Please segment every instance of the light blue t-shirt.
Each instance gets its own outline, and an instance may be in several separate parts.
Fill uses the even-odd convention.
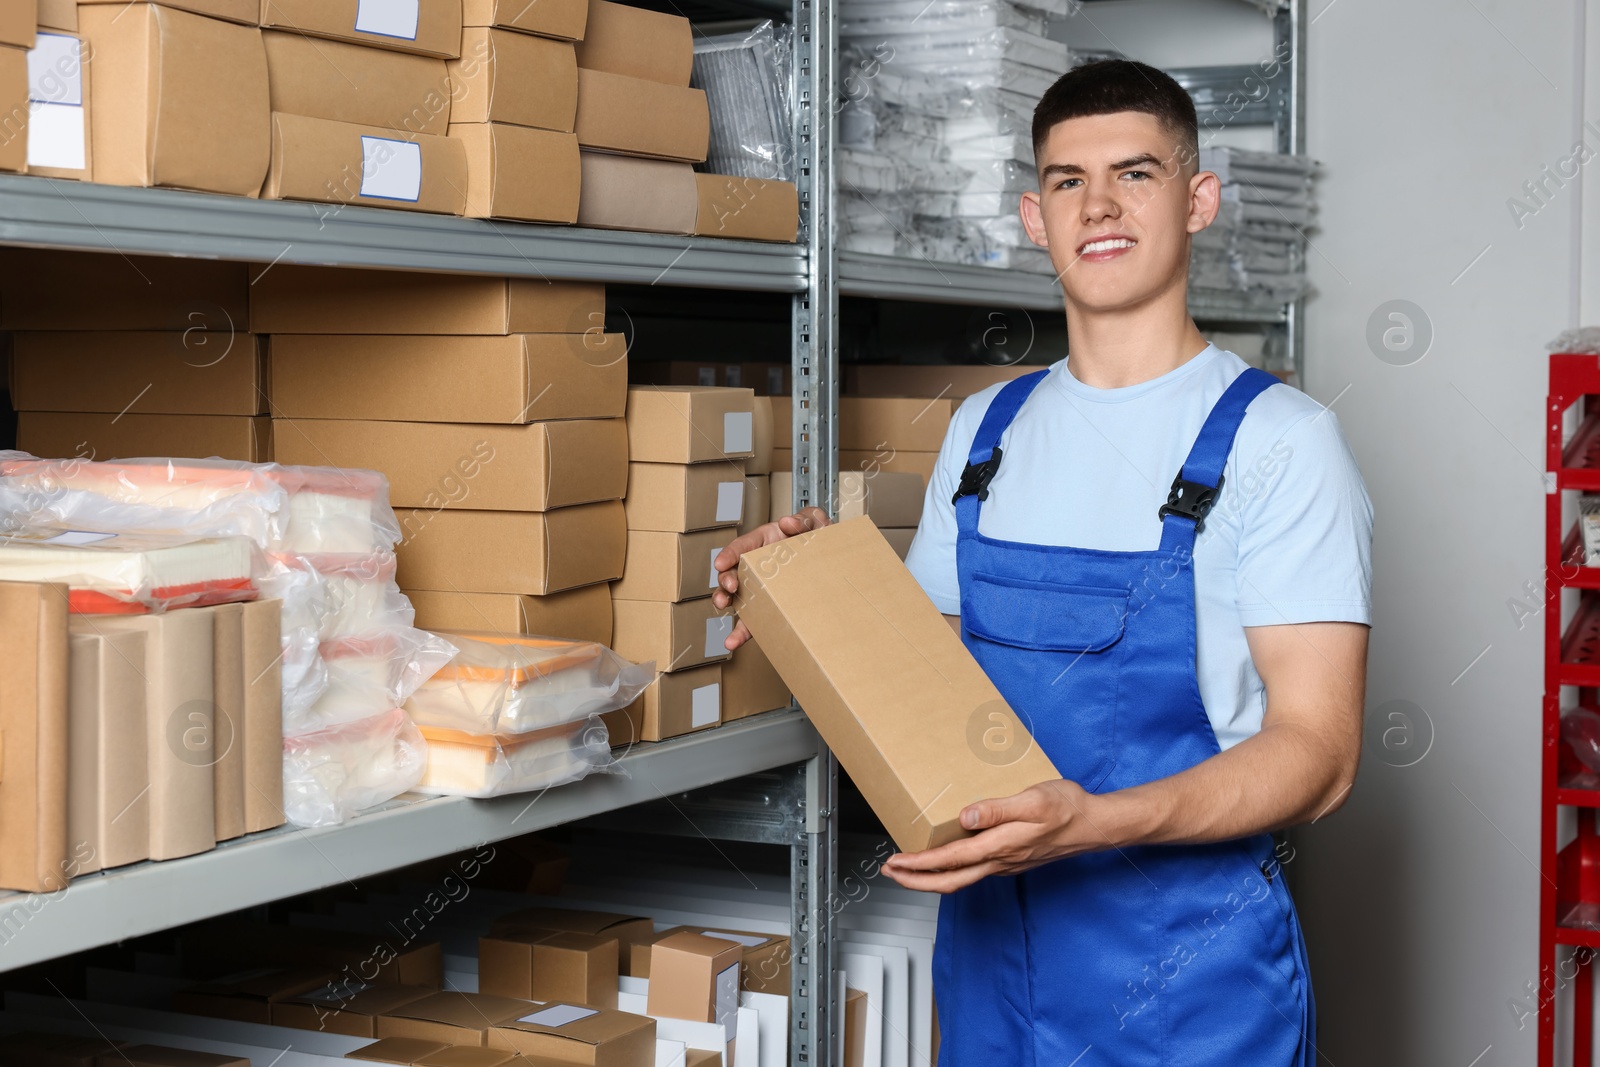
[[[1264,687],[1249,654],[1244,627],[1323,621],[1370,623],[1372,506],[1334,413],[1292,387],[1280,384],[1267,389],[1249,406],[1225,468],[1223,489],[1195,545],[1198,686],[1209,717],[1223,750],[1259,731],[1265,706]],[[1004,458],[981,510],[980,533],[1005,540],[1106,550],[1155,550],[1162,534],[1158,512],[1209,411],[1247,364],[1230,352],[1212,346],[1159,378],[1123,388],[1098,389],[1079,382],[1063,360],[1051,366],[1000,441]],[[951,500],[981,419],[1001,385],[968,397],[953,417],[928,488],[924,514],[907,559],[910,570],[943,613],[959,614],[955,513]]]

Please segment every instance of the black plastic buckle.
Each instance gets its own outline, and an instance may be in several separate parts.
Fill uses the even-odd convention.
[[[1002,450],[997,446],[993,448],[991,458],[981,463],[968,463],[963,470],[957,490],[952,498],[952,505],[965,496],[976,495],[980,501],[986,500],[988,496],[988,486],[998,471],[1002,456]]]
[[[1220,474],[1215,487],[1184,480],[1180,474],[1174,481],[1166,504],[1159,509],[1159,517],[1164,520],[1169,514],[1189,518],[1195,522],[1195,533],[1203,531],[1204,521],[1214,505],[1224,482]]]

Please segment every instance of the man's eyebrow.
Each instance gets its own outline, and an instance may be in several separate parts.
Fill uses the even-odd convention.
[[[1160,167],[1164,164],[1156,155],[1145,153],[1109,164],[1108,170],[1118,171],[1141,166],[1151,166]],[[1058,175],[1069,176],[1080,176],[1087,172],[1081,165],[1071,163],[1061,164],[1049,164],[1040,172],[1043,179]]]
[[[1076,164],[1050,164],[1043,168],[1041,175],[1046,178],[1056,175],[1081,175],[1085,173],[1084,168]]]
[[[1146,153],[1110,164],[1110,170],[1122,170],[1138,166],[1147,166],[1154,165],[1158,167],[1162,166],[1162,161],[1152,154]]]

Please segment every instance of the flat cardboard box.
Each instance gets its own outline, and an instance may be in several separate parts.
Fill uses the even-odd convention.
[[[377,1018],[375,1030],[378,1038],[407,1038],[436,1041],[449,1045],[485,1046],[487,1034],[493,1027],[519,1018],[538,1008],[531,1001],[479,993],[444,991],[393,1009]]]
[[[160,331],[204,331],[207,346],[220,336],[231,337],[247,331],[249,281],[247,265],[203,259],[134,256],[39,249],[8,248],[0,260],[0,330],[58,330],[69,323],[73,330]],[[72,285],[61,284],[64,278],[72,278]]]
[[[628,390],[627,419],[631,461],[666,463],[692,463],[751,457],[753,453],[753,390],[683,386],[634,386]]]
[[[249,334],[229,335],[201,330],[193,333],[110,331],[17,332],[13,337],[11,364],[12,404],[17,410],[149,414],[254,415],[266,412],[266,373],[263,339]]]
[[[149,806],[143,801],[149,785],[146,745],[145,687],[142,672],[146,654],[144,633],[131,631],[116,633],[72,632],[71,637],[70,711],[67,839],[88,845],[78,873],[89,873],[147,859],[149,844]]]
[[[567,931],[529,932],[480,939],[478,957],[479,990],[485,993],[540,1002],[570,1001],[594,1007],[616,1009],[618,988],[618,940],[600,935]]]
[[[590,0],[587,27],[577,47],[578,64],[585,69],[614,73],[679,87],[689,87],[694,57],[692,29],[688,18],[606,0]]]
[[[752,532],[755,528],[770,521],[771,501],[770,476],[765,474],[746,475],[744,495],[744,510],[737,532],[742,535]]]
[[[267,31],[263,33],[269,73],[270,105],[272,111],[383,128],[413,134],[444,135],[452,118],[452,86],[445,60],[339,41],[319,40],[291,32]]]
[[[725,1025],[731,1035],[735,1028],[740,986],[740,972],[743,948],[736,942],[686,929],[660,937],[651,945],[648,1008],[649,1015]]]
[[[688,932],[729,941],[739,945],[742,951],[740,988],[744,991],[769,993],[786,997],[790,995],[790,963],[792,951],[789,937],[741,930],[692,926],[678,926],[662,932],[657,940],[679,933]]]
[[[37,21],[39,28],[61,30],[69,32],[76,32],[78,28],[77,7],[75,0],[38,0],[38,10]]]
[[[573,134],[500,123],[451,124],[449,136],[461,142],[466,152],[468,180],[466,216],[566,224],[577,221],[581,183],[580,156],[576,138]]]
[[[251,324],[258,332],[272,334],[499,335],[604,332],[605,286],[598,283],[284,265],[260,273],[249,287]]]
[[[421,986],[375,985],[346,980],[329,983],[319,988],[277,1000],[272,1006],[271,1025],[365,1038],[375,1037],[377,1016],[435,994],[437,990]]]
[[[464,26],[492,26],[566,40],[579,40],[585,36],[589,0],[542,0],[531,4],[524,0],[462,0]]]
[[[976,365],[927,365],[869,364],[847,366],[845,374],[845,392],[850,395],[874,397],[939,397],[959,401],[992,385],[1005,382],[1040,369],[1036,366],[1010,365],[1006,366]]]
[[[839,400],[839,446],[841,450],[871,450],[889,448],[899,451],[938,452],[943,443],[957,402],[947,399],[845,397]]]
[[[725,463],[688,464],[630,462],[625,504],[628,525],[631,530],[686,532],[735,525],[742,520],[745,509],[744,461],[730,461]]]
[[[373,47],[450,59],[460,55],[462,23],[460,0],[414,0],[410,3],[374,3],[370,0],[261,0],[260,23],[263,27],[279,28],[318,37],[354,42]]]
[[[244,672],[246,682],[242,731],[237,735],[243,747],[243,766],[246,832],[252,833],[281,826],[285,821],[282,778],[282,685],[281,600],[260,600],[243,604]]]
[[[0,12],[0,45],[15,47],[25,49],[32,48],[35,43],[35,33],[38,20],[37,0],[15,0],[4,5]]]
[[[15,173],[26,173],[28,156],[28,129],[30,116],[28,54],[23,48],[0,45],[0,106],[5,110],[0,117],[0,171]]]
[[[35,47],[28,55],[27,174],[83,181],[91,180],[93,155],[89,121],[90,99],[90,73],[84,41],[78,34],[40,30]]]
[[[333,976],[323,969],[296,967],[255,970],[236,976],[177,990],[172,995],[172,1010],[182,1013],[263,1025],[271,1025],[275,1002],[327,986]]]
[[[535,421],[622,418],[626,407],[626,340],[622,334],[581,333],[467,337],[352,335],[285,335],[272,340],[272,412],[276,417],[296,419],[381,420],[402,422],[527,424]]]
[[[627,486],[627,435],[621,419],[576,419],[516,426],[307,419],[276,419],[278,461],[289,464],[334,466],[382,471],[389,478],[391,503],[400,508],[543,511],[602,500],[620,500]]]
[[[270,109],[265,51],[259,30],[148,3],[105,4],[81,6],[79,26],[91,52],[90,110],[94,181],[125,186],[161,186],[256,197],[267,174],[271,150]]]
[[[732,653],[728,661],[723,664],[723,722],[729,722],[776,709],[788,707],[792,699],[789,688],[755,640],[748,640]]]
[[[415,1065],[419,1057],[442,1051],[454,1047],[441,1042],[408,1038],[389,1038],[374,1042],[345,1054],[345,1058],[349,1059],[390,1064]]]
[[[115,1064],[119,1067],[252,1067],[251,1061],[247,1058],[152,1045],[140,1045],[118,1049],[115,1056],[101,1057],[100,1064]]]
[[[638,663],[653,661],[658,670],[672,672],[726,659],[729,653],[722,644],[732,632],[733,616],[716,608],[710,597],[679,603],[614,600],[613,648],[626,659]]]
[[[670,673],[658,673],[653,683],[613,720],[607,722],[613,746],[636,740],[659,741],[718,726],[723,720],[722,663],[710,664]]]
[[[737,532],[731,527],[691,533],[675,533],[651,531],[629,531],[623,577],[612,585],[613,599],[676,602],[708,596],[717,588],[717,573],[712,562]]]
[[[916,451],[892,448],[869,450],[839,450],[839,470],[844,471],[862,471],[870,477],[882,472],[910,472],[920,476],[925,486],[930,481],[937,463],[938,451]]]
[[[911,545],[917,531],[915,527],[903,528],[888,527],[880,530],[880,531],[902,561],[907,558]]]
[[[502,915],[493,921],[489,934],[496,937],[518,932],[563,930],[614,938],[619,942],[619,966],[624,974],[630,974],[634,957],[642,954],[654,937],[653,921],[645,917],[591,910],[543,907],[530,907]]]
[[[625,554],[626,528],[621,502],[609,501],[537,513],[502,511],[426,510],[396,509],[404,539],[400,547],[398,578],[403,587],[441,587],[448,590],[543,595],[616,579],[621,575]]]
[[[430,630],[470,630],[514,634],[531,634],[610,645],[612,634],[612,602],[607,584],[601,583],[543,596],[404,589],[415,610],[417,627]]]
[[[771,452],[778,443],[775,439],[777,425],[774,410],[775,403],[787,407],[789,402],[787,396],[778,400],[764,394],[757,387],[753,401],[753,434],[752,455],[746,464],[747,473],[764,474],[770,470]],[[738,383],[727,383],[738,388]]]
[[[18,418],[17,447],[41,458],[75,458],[99,460],[146,457],[217,458],[258,463],[273,460],[271,420],[265,417],[233,416],[131,414],[119,416],[101,413],[21,412]]]
[[[579,67],[575,131],[582,147],[634,156],[693,163],[705,162],[709,140],[709,110],[703,90],[667,85],[630,76]],[[698,209],[698,188],[696,184],[696,205]]]
[[[265,198],[362,205],[457,215],[465,213],[467,176],[464,146],[446,136],[404,133],[379,127],[271,112],[271,167],[260,195]]]
[[[784,447],[774,447],[772,455],[770,473],[793,471],[793,453],[792,448]]]
[[[173,8],[199,15],[253,27],[259,24],[259,0],[160,0],[162,6]],[[153,3],[157,0],[77,0],[80,5],[115,5],[119,7],[138,6],[146,2]]]
[[[976,800],[1010,795],[1060,775],[939,612],[867,517],[828,526],[745,554],[739,563],[739,614],[902,851],[920,851],[967,835],[958,822],[959,811]],[[1005,749],[990,747],[998,723],[1004,725]]]
[[[694,170],[690,164],[663,160],[639,158],[586,150],[580,152],[581,184],[578,224],[587,227],[688,235],[695,230],[698,204]]]
[[[574,129],[578,95],[578,77],[573,44],[490,27],[468,27],[462,32],[462,57],[449,63],[451,89],[456,101],[451,123],[507,123],[569,133]]]
[[[334,930],[221,919],[185,929],[180,940],[182,958],[188,966],[225,973],[247,965],[291,965],[333,970],[338,981],[379,985],[424,986],[437,990],[443,983],[442,948],[437,941]]]
[[[69,664],[67,586],[47,583],[0,582],[0,633],[6,634],[8,668],[0,673],[0,877],[0,888],[29,892],[51,892],[64,889],[78,866],[68,848]]]
[[[838,477],[838,496],[833,510],[840,521],[866,516],[881,528],[914,527],[920,522],[926,493],[922,478],[912,473],[882,470],[870,474],[860,470],[840,470]],[[791,513],[793,474],[787,471],[772,473],[773,498],[770,516],[773,520]]]
[[[695,235],[789,243],[797,239],[799,220],[799,200],[796,186],[788,182],[736,176],[696,173],[696,182],[698,201]]]
[[[415,1060],[416,1067],[530,1067],[529,1062],[511,1052],[484,1047],[450,1046]]]
[[[515,1020],[510,1020],[488,1031],[488,1047],[512,1051],[536,1060],[542,1057],[554,1062],[592,1067],[634,1067],[655,1062],[656,1022],[654,1018],[618,1011],[557,1002],[541,1005]]]
[[[245,694],[247,681],[244,662],[243,603],[230,603],[195,609],[210,614],[213,619],[213,666],[214,692],[212,712],[213,750],[212,757],[215,840],[220,843],[246,834],[245,733]]]

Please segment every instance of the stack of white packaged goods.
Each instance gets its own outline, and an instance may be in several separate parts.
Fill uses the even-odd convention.
[[[0,514],[8,525],[116,533],[249,538],[259,550],[252,579],[262,597],[282,600],[284,771],[284,813],[296,825],[332,825],[416,786],[426,765],[426,742],[402,709],[410,695],[457,654],[450,641],[414,627],[412,606],[394,581],[399,526],[389,503],[387,479],[375,472],[213,460],[139,459],[102,462],[38,459],[23,453],[0,451]]]
[[[1251,307],[1267,311],[1302,297],[1308,286],[1305,270],[1306,229],[1313,221],[1314,207],[1311,189],[1316,165],[1309,157],[1218,146],[1201,148],[1200,169],[1215,172],[1221,181],[1221,206],[1215,223],[1194,237],[1191,267],[1191,292],[1198,303],[1212,297],[1244,302]]]

